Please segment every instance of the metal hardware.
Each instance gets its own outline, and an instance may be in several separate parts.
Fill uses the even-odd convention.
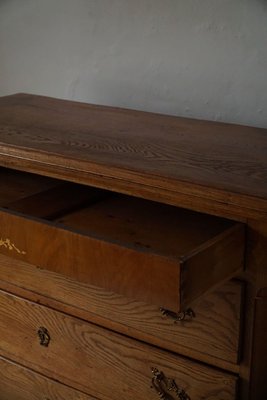
[[[151,388],[155,389],[158,395],[161,400],[174,400],[174,397],[169,393],[167,392],[172,392],[174,393],[176,398],[180,400],[190,400],[189,396],[188,396],[184,390],[178,387],[174,379],[166,378],[164,374],[154,367],[151,368],[151,369],[153,377],[152,378],[152,384]]]
[[[155,368],[152,367],[151,370],[153,375],[152,380],[152,388],[154,388],[158,395],[160,399],[165,400],[166,400],[170,397],[165,393],[161,386],[161,383],[164,379],[164,375]],[[166,397],[167,395],[168,397]]]
[[[12,243],[10,239],[6,238],[7,239],[0,238],[0,247],[2,246],[11,251],[15,251],[19,254],[25,255],[26,253],[26,252],[17,248],[14,243]]]
[[[190,400],[188,395],[187,395],[185,391],[177,386],[175,381],[172,379],[168,379],[167,383],[168,389],[169,391],[173,391],[180,400]]]
[[[40,345],[47,347],[48,347],[50,340],[50,336],[47,329],[44,327],[40,327],[37,332],[39,337],[40,343]]]
[[[160,310],[162,314],[163,315],[170,318],[174,320],[174,324],[175,323],[183,321],[190,320],[195,317],[195,315],[194,311],[190,308],[189,308],[184,311],[177,313],[173,312],[161,307]]]

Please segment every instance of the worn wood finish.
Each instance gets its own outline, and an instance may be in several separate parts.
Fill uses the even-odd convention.
[[[0,292],[0,351],[3,356],[10,357],[39,372],[84,391],[103,400],[125,398],[129,400],[154,400],[158,395],[151,387],[151,367],[156,367],[168,377],[175,379],[176,383],[193,399],[208,399],[235,400],[237,377],[176,356],[96,326],[6,293]],[[47,347],[40,345],[37,332],[40,327],[44,327],[49,331],[50,341]],[[79,372],[75,373],[78,365]]]
[[[240,399],[245,400],[257,400],[258,395],[265,395],[265,381],[261,366],[267,356],[265,347],[255,357],[253,349],[259,348],[258,340],[261,328],[255,321],[255,299],[259,291],[267,285],[267,204],[266,153],[267,139],[266,130],[178,118],[64,101],[23,94],[0,99],[0,165],[5,167],[106,189],[143,198],[241,221],[247,224],[246,269],[239,277],[246,282],[245,317],[242,332],[242,347],[240,369]],[[15,281],[1,281],[1,287],[37,301],[47,302],[51,306],[75,314],[78,308],[67,305],[63,299],[55,299],[47,294],[42,294],[17,286]],[[92,312],[81,308],[79,313],[104,326],[107,317],[99,316],[102,311]],[[160,346],[161,337],[156,330],[154,334],[141,339]],[[207,355],[206,362],[233,371],[233,364],[219,364]],[[125,318],[124,332],[135,336],[135,327],[128,325]],[[122,324],[110,319],[110,328],[117,330]],[[188,354],[202,360],[200,353]],[[0,181],[0,194],[5,187]],[[176,352],[180,344],[171,349]]]
[[[21,159],[19,163],[17,159],[1,153],[1,165],[18,170],[26,171],[65,180],[93,186],[143,198],[206,213],[212,215],[220,216],[243,222],[249,217],[254,219],[267,221],[267,215],[262,204],[259,200],[258,208],[249,208],[244,198],[241,205],[241,199],[239,205],[232,202],[232,196],[227,196],[224,202],[217,202],[215,198],[222,194],[216,190],[213,191],[209,188],[198,188],[196,184],[192,187],[184,181],[179,187],[179,192],[177,192],[177,185],[171,185],[171,183],[165,188],[158,186],[163,182],[158,182],[152,179],[147,181],[147,185],[139,184],[129,181],[126,187],[124,179],[115,180],[111,177],[102,176],[100,180],[97,174],[88,174],[81,169],[78,175],[76,169],[65,169],[55,165],[47,164],[44,166],[35,163],[26,159]],[[199,196],[204,192],[210,193],[214,192],[214,198],[203,198]],[[239,198],[243,196],[238,195]]]
[[[0,288],[25,297],[33,301],[43,304],[72,315],[146,342],[177,353],[235,372],[239,371],[240,326],[242,318],[243,298],[243,286],[241,282],[237,281],[228,282],[218,289],[207,295],[192,307],[196,318],[175,324],[172,319],[162,316],[158,308],[144,303],[135,301],[95,287],[82,284],[58,274],[42,270],[33,266],[4,256],[0,256]]]
[[[251,394],[251,398],[260,399],[266,397],[267,393],[267,358],[262,356],[263,354],[267,354],[267,293],[267,286],[259,291],[255,300],[255,309],[254,324],[255,334],[253,342],[252,358],[253,360],[254,368],[251,372],[251,380],[252,382],[250,390]]]
[[[43,191],[48,190],[55,187],[60,184],[60,181],[44,177],[18,171],[15,171],[0,167],[0,206],[2,207],[12,202],[17,201],[22,201],[23,198],[34,195]],[[1,161],[1,155],[0,158]]]
[[[267,286],[267,223],[264,221],[252,220],[248,220],[247,224],[246,257],[245,255],[246,265],[246,269],[243,277],[246,281],[246,293],[245,316],[243,332],[243,353],[242,362],[240,366],[240,372],[241,380],[240,389],[241,399],[258,400],[258,396],[252,394],[250,389],[251,385],[251,375],[255,377],[254,370],[259,371],[258,363],[260,363],[267,358],[267,353],[263,346],[260,358],[253,359],[253,346],[257,345],[255,341],[260,332],[261,328],[259,325],[254,323],[255,317],[255,300],[260,290]],[[258,382],[266,382],[259,373],[257,377]],[[257,389],[259,394],[261,389],[259,386]],[[263,389],[264,391],[265,386],[264,384]]]
[[[86,212],[76,213],[59,220],[67,229],[51,224],[34,220],[0,210],[1,239],[11,241],[12,246],[0,246],[0,252],[44,268],[65,274],[80,281],[95,285],[126,296],[175,311],[185,308],[194,300],[215,286],[234,275],[243,268],[244,244],[244,225],[163,205],[153,204],[140,200],[132,200],[128,197],[111,202],[111,209],[108,213],[110,201],[103,208],[104,200],[97,206],[92,205]],[[140,217],[137,211],[142,209]]]
[[[4,358],[0,357],[0,396],[1,400],[75,400],[96,400],[96,398],[91,397],[45,377],[35,372],[31,371]]]
[[[91,204],[99,200],[104,197],[106,192],[102,190],[70,183],[62,183],[53,188],[38,193],[15,201],[6,203],[4,208],[28,215],[32,217],[41,218],[52,220],[76,209],[85,205]]]
[[[212,122],[194,120],[86,104],[24,94],[19,94],[0,98],[0,152],[2,165],[107,188],[157,200],[203,211],[222,213],[244,218],[254,217],[267,219],[267,181],[266,177],[267,163],[267,139],[266,130],[262,129]],[[253,152],[249,149],[253,142]]]
[[[83,207],[78,210],[71,213],[67,213],[55,221],[68,227],[81,232],[103,238],[110,241],[119,243],[132,248],[141,248],[163,255],[185,261],[191,257],[193,253],[201,252],[205,247],[209,247],[211,241],[217,242],[217,237],[230,229],[237,224],[231,221],[166,205],[127,196],[117,194],[87,207]]]

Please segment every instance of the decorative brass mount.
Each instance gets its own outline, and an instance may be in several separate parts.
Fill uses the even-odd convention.
[[[194,311],[190,308],[189,308],[184,311],[177,313],[173,312],[161,307],[160,310],[162,314],[163,315],[170,318],[174,320],[174,323],[181,322],[181,321],[190,320],[195,317],[195,315]]]
[[[16,247],[14,243],[12,243],[10,239],[7,238],[7,239],[0,238],[0,247],[2,246],[11,251],[15,251],[19,254],[25,255],[27,253],[24,251],[20,250]]]
[[[152,386],[150,387],[154,388],[158,395],[160,399],[165,400],[173,400],[174,398],[170,392],[171,392],[180,400],[190,400],[189,396],[188,396],[184,390],[177,386],[177,385],[174,379],[172,379],[165,377],[165,375],[156,368],[152,367],[151,369],[153,377],[152,378]]]

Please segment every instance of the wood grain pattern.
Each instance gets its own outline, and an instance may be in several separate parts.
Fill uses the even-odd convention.
[[[177,261],[156,254],[124,247],[118,244],[79,234],[50,224],[11,214],[0,210],[1,238],[12,238],[12,242],[25,254],[20,254],[5,247],[0,247],[0,253],[30,262],[40,267],[67,275],[79,281],[93,284],[122,294],[127,293],[129,297],[142,299],[152,304],[157,304],[177,310],[179,306],[179,266]]]
[[[176,208],[123,197],[117,201],[104,201],[81,212],[75,213],[60,219],[62,226],[50,224],[0,210],[0,236],[11,240],[21,253],[12,251],[13,258],[21,259],[43,268],[56,271],[81,281],[139,300],[177,311],[186,307],[194,300],[212,288],[235,275],[243,268],[244,246],[244,225],[230,221],[190,212]],[[1,246],[0,250],[2,254],[10,255],[10,248]]]
[[[241,282],[237,281],[228,282],[218,289],[207,295],[193,306],[195,316],[193,320],[174,324],[172,320],[162,316],[158,308],[150,305],[123,297],[110,292],[106,292],[96,287],[85,285],[55,273],[42,270],[33,266],[4,256],[0,256],[0,288],[25,297],[31,300],[53,308],[124,334],[171,351],[235,372],[239,371],[238,361],[239,357],[241,314],[243,302],[243,286]]]
[[[240,369],[240,399],[245,400],[255,400],[256,393],[262,393],[265,381],[259,366],[267,356],[264,347],[259,358],[253,358],[253,348],[257,347],[261,327],[254,323],[254,302],[257,292],[267,285],[267,204],[266,153],[267,139],[266,130],[178,118],[64,101],[23,94],[0,99],[0,165],[6,167],[93,186],[228,218],[247,223],[246,270],[240,276],[247,283],[245,311],[245,325],[242,329],[243,345]],[[51,306],[89,319],[103,325],[107,323],[114,329],[147,341],[162,347],[163,334],[167,328],[155,328],[155,335],[146,329],[151,320],[153,327],[156,308],[132,301],[118,300],[124,298],[96,290],[92,298],[92,307],[87,310],[67,304],[68,294],[66,290],[55,299],[53,289],[64,287],[62,275],[57,285],[47,288],[45,294],[39,287],[45,282],[45,274],[54,274],[47,271],[40,271],[43,275],[36,275],[43,279],[39,285],[30,283],[20,275],[21,285],[16,287],[16,277],[1,282],[1,287],[29,297],[35,301],[47,302]],[[237,367],[223,359],[222,350],[211,338],[214,356],[205,355],[205,338],[203,344],[202,351],[189,348],[185,337],[175,343],[167,336],[166,347],[175,352],[184,347],[184,354],[233,371]],[[147,317],[141,332],[129,322],[135,309],[140,309]],[[0,168],[0,193],[12,202],[18,194],[18,180],[14,187],[15,191],[8,193]],[[101,295],[106,307],[110,298],[115,314],[104,315],[104,309],[97,309]],[[127,321],[126,311],[118,322],[116,312],[122,303],[127,311],[134,304]],[[70,287],[73,298],[82,300]],[[210,303],[219,302],[219,298],[211,298]],[[26,185],[26,196],[31,187],[31,183]],[[229,357],[234,360],[235,350]],[[194,334],[196,344],[199,336]],[[206,336],[213,336],[211,330]],[[32,291],[27,290],[28,283]],[[139,321],[139,314],[134,321]],[[39,192],[34,189],[32,194]]]
[[[0,396],[1,400],[77,400],[96,400],[96,398],[86,395],[76,390],[72,389],[32,371],[27,369],[8,360],[0,357]]]
[[[191,398],[195,400],[206,399],[235,400],[237,378],[233,375],[228,374],[182,358],[177,357],[163,351],[111,332],[104,329],[36,304],[2,292],[0,296],[0,351],[3,356],[10,357],[50,377],[71,385],[103,400],[116,400],[120,398],[153,400],[159,395],[151,389],[151,367],[156,367],[169,377],[174,378],[177,384],[185,390]],[[48,329],[51,339],[48,347],[40,346],[37,331],[41,325]]]
[[[212,122],[194,120],[86,104],[31,95],[19,94],[0,98],[0,143],[1,165],[8,166],[52,176],[107,188],[152,199],[183,206],[207,212],[207,205],[217,213],[223,210],[227,213],[245,218],[249,217],[267,218],[267,139],[266,130],[262,129]]]
[[[253,359],[253,346],[257,345],[255,341],[258,335],[260,336],[261,326],[254,324],[255,318],[255,301],[260,290],[267,286],[267,225],[266,221],[249,220],[247,225],[246,256],[245,254],[246,266],[245,273],[243,274],[243,278],[246,282],[246,299],[245,316],[243,332],[243,353],[242,362],[240,366],[240,396],[242,400],[253,400],[258,397],[253,396],[250,389],[251,383],[251,376],[254,375],[254,367],[257,371],[258,366],[257,364],[267,359],[267,354],[266,349],[262,348],[260,360],[259,358],[256,362]],[[257,379],[262,382],[267,382],[258,374]],[[260,386],[256,390],[261,391]]]
[[[251,386],[250,388],[251,398],[260,399],[266,397],[267,391],[267,358],[262,356],[267,354],[267,318],[266,320],[267,312],[267,286],[258,292],[255,301],[255,308],[254,327],[255,333],[253,343],[253,348],[252,353],[254,369],[251,372]]]
[[[78,208],[95,202],[106,196],[106,192],[102,190],[80,185],[68,183],[62,183],[52,188],[12,202],[5,203],[5,208],[37,218],[43,218],[49,220],[53,220],[61,216]]]
[[[26,197],[34,195],[43,191],[48,190],[55,187],[60,184],[60,181],[32,174],[22,172],[18,171],[15,171],[0,167],[0,206],[2,207],[12,202],[17,201],[21,201]]]
[[[228,220],[215,217],[145,200],[123,195],[116,194],[110,196],[102,201],[94,203],[93,205],[83,207],[71,213],[66,213],[55,221],[77,231],[92,235],[133,248],[143,248],[158,254],[176,258],[182,260],[188,259],[192,253],[197,253],[200,247],[206,247],[206,243],[212,240],[216,241],[216,237],[236,225],[240,225]]]

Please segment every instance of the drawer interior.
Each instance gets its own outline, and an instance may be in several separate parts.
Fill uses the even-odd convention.
[[[16,171],[0,167],[0,207],[1,207],[13,202],[18,201],[24,198],[49,189],[53,188],[58,185],[60,181],[53,179],[41,176],[37,177],[36,175],[18,171]]]
[[[65,215],[56,220],[60,223],[71,228],[131,247],[155,252],[162,255],[181,258],[180,257],[191,252],[203,244],[207,242],[231,226],[233,222],[182,209],[120,194],[114,194],[89,206]]]
[[[176,311],[187,306],[207,291],[237,274],[243,268],[244,238],[244,226],[233,221],[154,202],[105,190],[33,175],[28,173],[2,169],[0,185],[0,252],[40,267],[64,274],[79,281],[98,286],[110,291]]]
[[[64,182],[23,172],[14,171],[2,168],[0,172],[0,207],[33,217],[51,221],[81,233],[129,247],[172,257],[183,257],[212,240],[234,225],[232,221],[142,199],[68,182]]]

